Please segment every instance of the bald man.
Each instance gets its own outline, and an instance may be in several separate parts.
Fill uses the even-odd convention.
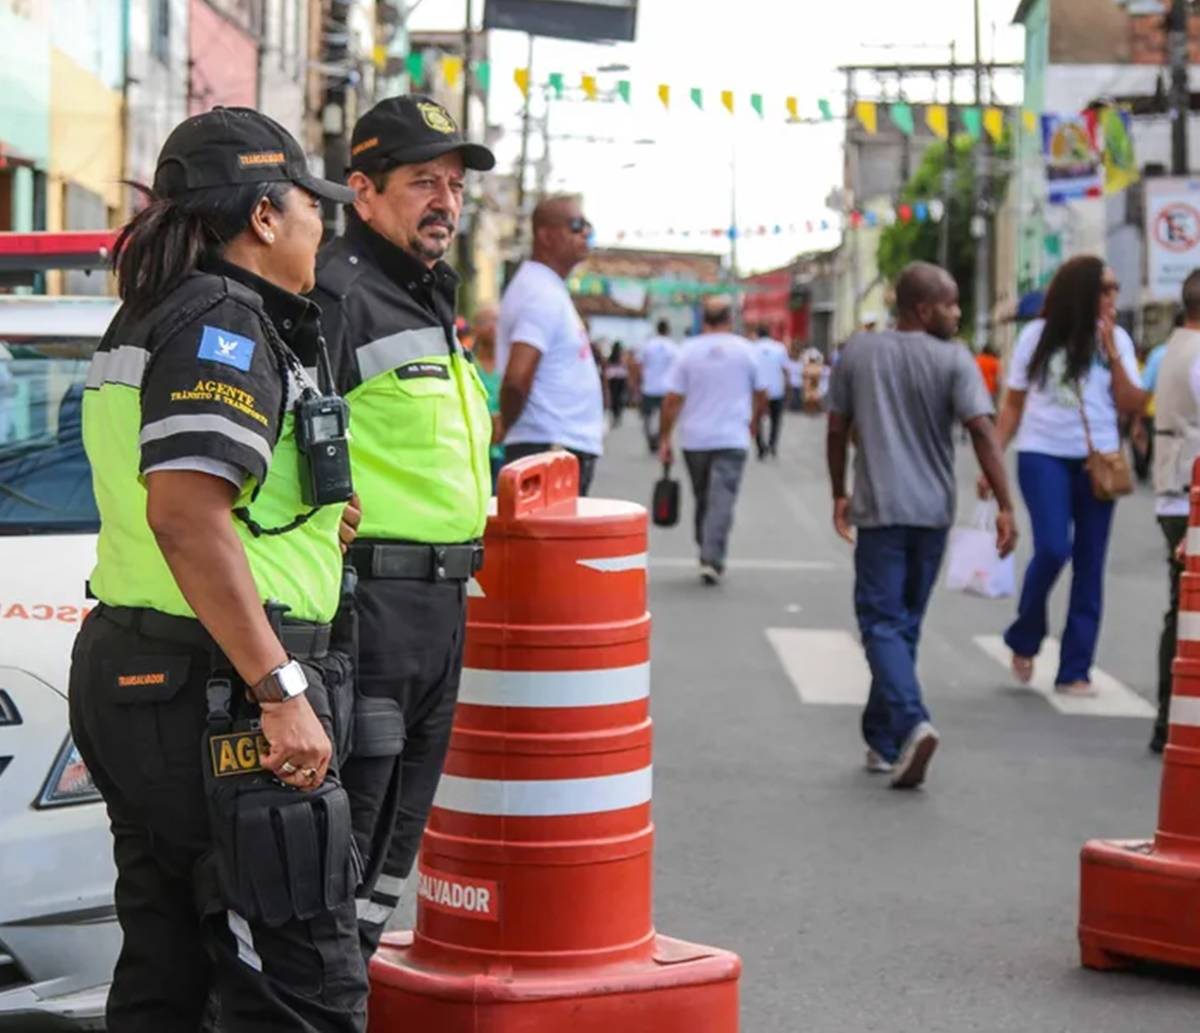
[[[522,264],[502,297],[497,339],[497,368],[502,370],[499,430],[507,462],[550,449],[565,449],[576,455],[580,465],[580,494],[587,495],[602,448],[604,424],[603,388],[586,327],[575,308],[564,280],[587,257],[592,228],[575,196],[557,195],[542,201],[533,212],[533,256]]]
[[[953,339],[961,317],[956,283],[943,269],[927,263],[913,263],[903,271],[896,285],[898,320],[895,330],[856,333],[847,343],[831,379],[827,455],[833,495],[835,531],[855,547],[855,608],[872,681],[862,724],[869,772],[890,773],[893,788],[920,787],[939,741],[923,699],[916,671],[917,646],[924,614],[938,573],[954,511],[956,492],[953,433],[956,422],[966,426],[980,465],[998,503],[997,548],[1005,556],[1015,547],[1016,533],[1009,488],[994,427],[992,401],[969,349]],[[857,439],[852,497],[846,487],[846,465],[851,423]]]

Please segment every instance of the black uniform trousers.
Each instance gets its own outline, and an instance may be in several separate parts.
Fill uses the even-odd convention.
[[[461,673],[465,624],[465,582],[363,577],[361,573],[355,596],[358,644],[357,690],[360,698],[360,719],[370,711],[361,704],[364,697],[376,708],[382,700],[391,701],[402,717],[403,737],[389,756],[383,749],[371,749],[368,756],[356,747],[343,769],[343,782],[349,794],[356,840],[368,866],[357,902],[361,950],[367,960],[374,953],[413,867],[448,750]]]
[[[103,604],[86,619],[74,646],[70,679],[70,721],[73,738],[108,808],[118,877],[114,896],[123,939],[107,1004],[108,1033],[196,1033],[213,995],[221,1033],[355,1033],[364,1030],[368,980],[357,944],[353,901],[306,921],[294,919],[275,927],[246,921],[219,902],[204,870],[212,845],[202,768],[207,752],[206,684],[216,669],[230,669],[217,649],[154,638],[106,618]],[[349,663],[343,656],[305,662],[309,701],[336,744],[349,717],[334,693],[349,693]],[[245,689],[235,678],[235,695]]]

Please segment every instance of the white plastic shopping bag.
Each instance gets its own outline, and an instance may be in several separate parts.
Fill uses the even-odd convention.
[[[947,586],[950,590],[964,592],[988,598],[1004,598],[1015,595],[1015,557],[1011,554],[1004,559],[999,556],[996,546],[996,531],[995,524],[998,508],[994,500],[977,504],[971,525],[951,528],[948,545]]]

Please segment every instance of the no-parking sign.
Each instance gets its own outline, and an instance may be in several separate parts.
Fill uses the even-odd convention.
[[[1178,302],[1183,281],[1192,271],[1200,266],[1200,180],[1183,177],[1146,179],[1146,228],[1147,282],[1150,300]]]

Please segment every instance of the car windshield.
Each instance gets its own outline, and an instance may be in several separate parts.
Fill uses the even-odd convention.
[[[0,334],[0,534],[58,533],[96,530],[100,524],[82,439],[82,402],[88,366],[99,339],[45,336],[21,338]]]

